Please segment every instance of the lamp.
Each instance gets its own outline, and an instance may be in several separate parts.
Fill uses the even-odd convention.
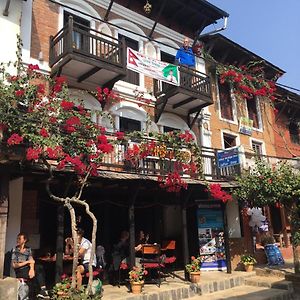
[[[152,4],[149,3],[148,0],[146,0],[146,3],[143,8],[144,8],[144,10],[146,14],[150,14],[152,9]]]

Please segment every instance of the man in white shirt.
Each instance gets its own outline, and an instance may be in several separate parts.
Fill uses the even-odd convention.
[[[82,275],[86,274],[89,270],[89,263],[91,255],[92,245],[90,241],[83,237],[84,233],[83,229],[79,228],[77,230],[78,237],[79,251],[79,257],[82,261],[77,267],[76,272],[77,284],[77,288],[80,288],[82,284]],[[93,266],[93,271],[96,267],[96,255],[94,255],[92,266]]]

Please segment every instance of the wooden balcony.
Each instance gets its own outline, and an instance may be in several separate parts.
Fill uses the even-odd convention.
[[[124,40],[118,40],[81,24],[74,22],[72,17],[70,17],[67,24],[54,36],[50,36],[50,41],[49,64],[51,68],[51,75],[65,75],[68,79],[68,83],[78,87],[93,88],[97,86],[112,88],[115,82],[126,76],[126,50]]]
[[[157,99],[156,106],[156,122],[158,121],[163,111],[170,111],[182,115],[186,115],[191,128],[202,108],[213,103],[211,93],[210,78],[205,74],[190,68],[179,66],[180,76],[180,86],[173,85],[154,80],[154,94]],[[191,118],[192,114],[196,114],[196,117]]]

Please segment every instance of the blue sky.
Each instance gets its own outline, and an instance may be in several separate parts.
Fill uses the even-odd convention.
[[[227,29],[220,33],[284,70],[287,73],[279,79],[280,83],[296,88],[300,90],[300,0],[207,0],[229,14]]]

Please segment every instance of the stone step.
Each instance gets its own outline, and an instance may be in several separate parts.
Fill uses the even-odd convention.
[[[292,294],[293,290],[293,283],[290,281],[288,281],[278,277],[264,276],[254,276],[249,278],[245,278],[245,285],[255,286],[258,287],[264,287],[280,289],[287,290],[291,292]]]
[[[286,271],[282,270],[269,268],[265,266],[266,267],[256,267],[255,270],[257,276],[270,276],[274,277],[285,278],[285,277],[287,273]]]
[[[262,287],[246,286],[235,287],[230,289],[209,294],[210,295],[196,296],[189,299],[191,300],[231,300],[290,300],[294,299],[290,292],[286,290],[271,288]]]

